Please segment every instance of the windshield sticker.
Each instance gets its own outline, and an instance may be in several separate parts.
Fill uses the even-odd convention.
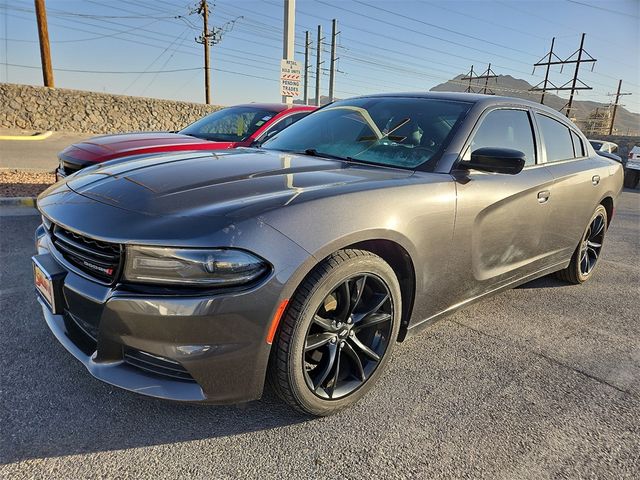
[[[267,115],[265,116],[260,120],[265,121],[266,121],[270,120],[273,116],[271,115]]]

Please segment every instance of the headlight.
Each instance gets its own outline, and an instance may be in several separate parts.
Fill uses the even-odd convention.
[[[269,267],[265,261],[247,252],[233,249],[213,249],[175,248],[136,246],[127,246],[124,276],[127,281],[139,283],[149,283],[169,285],[212,286],[229,286],[249,283],[265,273]]]

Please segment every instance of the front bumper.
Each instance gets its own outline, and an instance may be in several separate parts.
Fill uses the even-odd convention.
[[[632,161],[627,161],[626,165],[625,166],[625,170],[629,170],[636,171],[636,172],[640,171],[640,162]]]
[[[107,286],[90,280],[67,264],[52,246],[41,226],[36,234],[38,253],[49,255],[66,271],[62,287],[62,304],[59,315],[53,314],[47,305],[39,298],[46,322],[57,339],[74,357],[81,361],[95,378],[130,391],[154,397],[179,401],[214,403],[236,403],[259,398],[262,393],[270,349],[265,337],[281,291],[274,275],[250,290],[196,296],[154,295],[127,291],[117,286]]]

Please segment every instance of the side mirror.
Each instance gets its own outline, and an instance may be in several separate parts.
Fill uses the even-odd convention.
[[[525,165],[525,154],[520,151],[506,148],[484,147],[473,151],[471,155],[471,160],[462,164],[466,168],[489,172],[498,173],[509,174],[513,175],[521,172]]]

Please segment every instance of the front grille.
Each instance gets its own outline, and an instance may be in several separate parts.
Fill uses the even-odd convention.
[[[100,280],[111,284],[117,276],[121,261],[121,245],[99,241],[67,230],[57,225],[55,225],[52,231],[52,241],[54,246],[67,261],[84,272]]]
[[[190,382],[195,382],[192,376],[177,362],[158,356],[147,353],[139,350],[131,349],[126,349],[124,353],[124,359],[126,363],[150,373],[162,376]]]

